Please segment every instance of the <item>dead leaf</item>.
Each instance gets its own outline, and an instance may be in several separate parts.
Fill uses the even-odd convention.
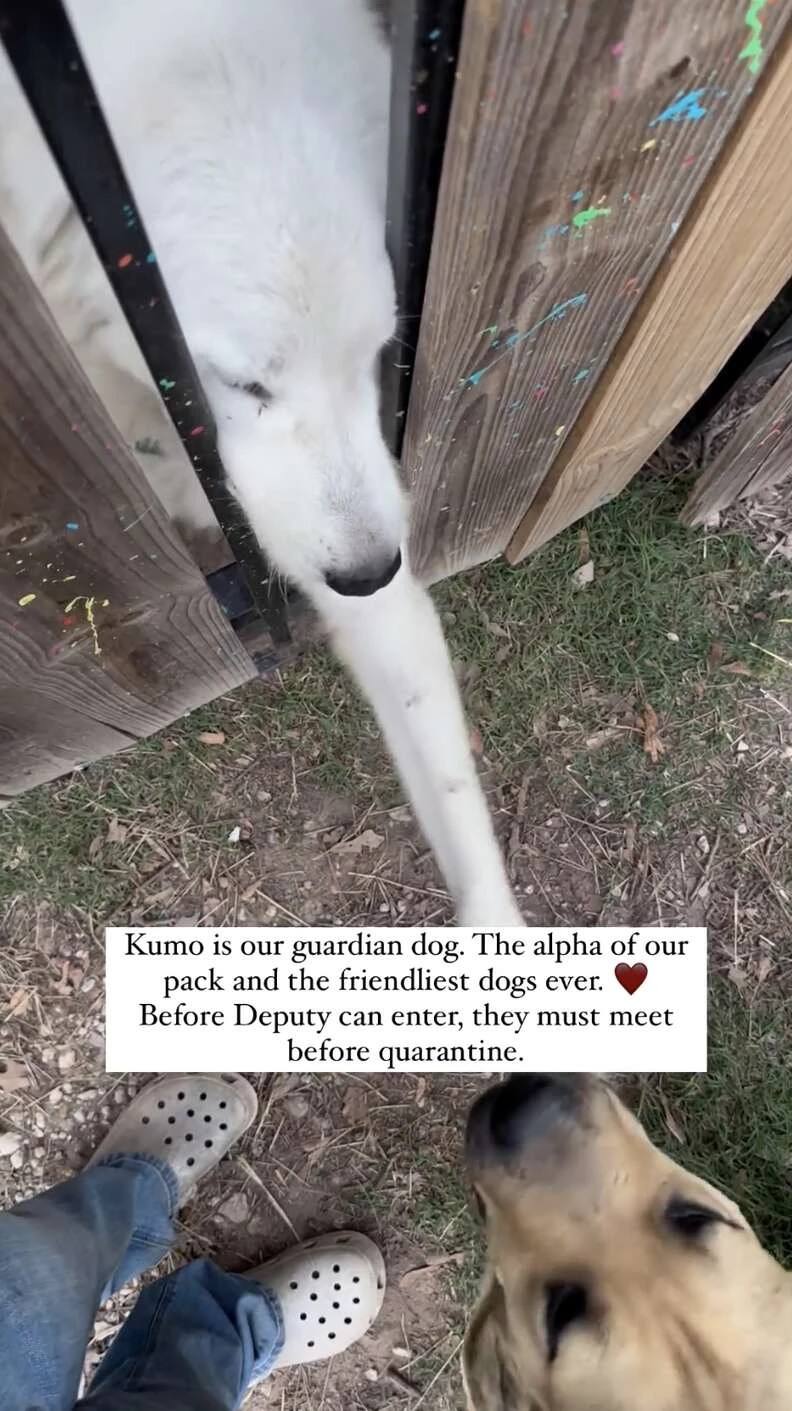
[[[586,739],[586,747],[590,750],[596,750],[602,747],[623,733],[620,727],[613,726],[604,728],[594,733]]]
[[[60,976],[53,984],[52,988],[56,994],[66,997],[71,997],[80,986],[85,976],[84,969],[67,959],[60,962]]]
[[[728,979],[738,990],[741,994],[744,993],[748,982],[748,977],[743,967],[736,963],[731,965],[727,973]]]
[[[499,624],[490,619],[486,618],[485,621],[488,632],[495,637],[509,639],[510,633]]]
[[[427,1085],[427,1080],[425,1076],[419,1076],[417,1080],[415,1099],[416,1105],[421,1108],[424,1104]]]
[[[112,818],[108,826],[107,835],[107,842],[115,844],[123,844],[126,840],[129,831],[127,827],[119,822],[118,818]]]
[[[9,1007],[5,1016],[5,1021],[16,1018],[21,1018],[25,1013],[29,1007],[33,997],[32,992],[24,988],[19,988],[12,993],[9,1003]]]
[[[578,567],[572,575],[572,579],[573,585],[577,588],[582,588],[588,586],[594,581],[595,571],[593,560],[589,559]]]
[[[302,1075],[298,1073],[283,1073],[276,1076],[272,1084],[268,1096],[271,1104],[282,1100],[292,1092],[302,1082]]]
[[[400,805],[393,808],[388,811],[388,816],[393,822],[400,823],[409,823],[412,819],[412,813],[409,805]]]
[[[226,737],[224,733],[220,731],[204,731],[199,734],[198,739],[200,743],[209,746],[218,746],[223,745],[226,741]]]
[[[366,1091],[360,1084],[350,1084],[345,1093],[342,1111],[346,1121],[353,1125],[360,1125],[368,1120],[368,1099]]]
[[[95,836],[89,845],[88,852],[89,859],[93,861],[100,855],[104,845],[104,838],[100,836]]]
[[[663,1108],[665,1124],[671,1135],[680,1143],[684,1143],[686,1139],[684,1131],[679,1122],[671,1111],[665,1097],[661,1095],[661,1100]]]
[[[578,530],[578,547],[579,563],[582,565],[588,562],[590,558],[590,537],[587,528],[584,526]]]
[[[760,985],[767,979],[773,967],[773,961],[770,954],[764,952],[760,959],[757,968],[757,984]]]
[[[469,742],[470,748],[474,755],[481,756],[484,748],[481,734],[478,728],[474,726],[469,730]]]
[[[29,1087],[29,1079],[27,1071],[24,1065],[11,1057],[4,1059],[0,1057],[0,1093],[12,1093]]]
[[[714,641],[710,647],[707,656],[707,664],[709,669],[712,670],[720,666],[724,653],[724,647],[720,642]]]
[[[367,829],[357,836],[345,840],[335,845],[331,852],[342,854],[353,858],[359,856],[362,851],[373,851],[379,848],[384,842],[384,837],[371,829]]]
[[[739,661],[728,663],[721,668],[723,673],[747,677],[752,677],[753,673],[745,664]]]
[[[405,1292],[424,1281],[427,1277],[431,1277],[442,1268],[450,1265],[457,1266],[462,1264],[465,1256],[461,1251],[449,1254],[433,1256],[424,1264],[404,1273],[399,1280],[399,1287]]]
[[[658,763],[661,755],[665,753],[665,746],[659,736],[659,721],[656,713],[650,704],[646,703],[643,709],[642,720],[644,740],[643,744],[644,752],[648,754],[653,764]]]

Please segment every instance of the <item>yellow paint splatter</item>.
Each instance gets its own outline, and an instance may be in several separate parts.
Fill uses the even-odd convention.
[[[642,146],[640,150],[643,152],[649,150],[653,148],[657,145],[657,139],[648,139]]]
[[[28,593],[19,598],[18,601],[19,606],[24,608],[36,599],[36,593]]]
[[[566,429],[565,425],[562,424],[557,427],[554,434],[556,438],[560,437]]]
[[[94,649],[94,656],[103,653],[99,642],[97,625],[95,619],[95,608],[98,602],[94,596],[88,597],[81,595],[71,600],[64,610],[67,614],[75,608],[77,604],[84,603],[87,621],[93,637]],[[99,604],[102,608],[109,606],[109,599],[104,599]]]

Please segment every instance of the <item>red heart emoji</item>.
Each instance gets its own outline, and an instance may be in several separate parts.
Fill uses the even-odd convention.
[[[616,979],[631,996],[640,988],[647,976],[647,968],[645,964],[640,962],[631,965],[621,961],[615,968]]]

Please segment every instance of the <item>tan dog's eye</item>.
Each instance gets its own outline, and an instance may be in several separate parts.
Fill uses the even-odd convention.
[[[552,1362],[556,1358],[563,1335],[571,1326],[585,1319],[589,1311],[589,1301],[587,1291],[582,1285],[573,1283],[555,1283],[547,1285],[545,1292],[545,1320],[548,1360]]]
[[[668,1225],[677,1233],[694,1240],[706,1229],[714,1224],[723,1222],[723,1217],[710,1209],[676,1196],[669,1202],[664,1213],[664,1217]]]

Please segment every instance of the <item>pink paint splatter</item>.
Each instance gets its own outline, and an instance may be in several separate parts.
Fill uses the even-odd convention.
[[[119,258],[117,262],[117,267],[120,269],[126,269],[133,261],[134,256],[130,253],[126,253]]]
[[[623,54],[625,49],[625,45],[624,41],[620,41],[611,45],[611,54],[615,57],[621,57]]]
[[[421,116],[425,115],[428,111],[428,104],[424,102],[419,102],[416,107],[416,111],[417,115]]]
[[[689,155],[684,158],[681,163],[682,168],[686,168],[692,166],[696,159],[694,155]]]
[[[205,428],[202,424],[190,430],[189,436],[194,437],[202,434],[205,432]]]

